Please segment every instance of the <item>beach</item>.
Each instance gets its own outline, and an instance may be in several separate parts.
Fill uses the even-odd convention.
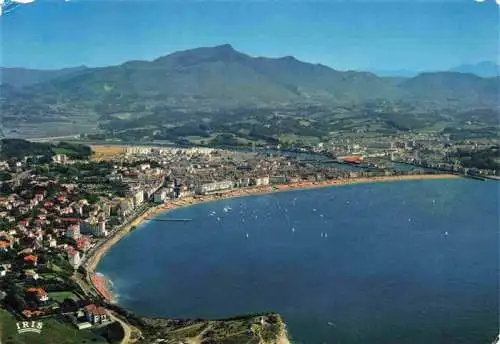
[[[87,280],[101,296],[111,303],[113,300],[113,296],[108,287],[108,283],[104,276],[95,273],[95,269],[101,259],[111,247],[128,234],[131,230],[135,229],[148,220],[162,213],[172,211],[179,208],[212,201],[234,198],[267,194],[278,192],[339,186],[369,183],[426,180],[445,179],[460,178],[459,176],[450,174],[424,174],[420,175],[409,175],[353,178],[323,181],[319,182],[303,181],[289,184],[275,185],[256,186],[232,190],[219,194],[186,197],[155,206],[140,215],[107,238],[88,258],[84,265],[87,272]]]

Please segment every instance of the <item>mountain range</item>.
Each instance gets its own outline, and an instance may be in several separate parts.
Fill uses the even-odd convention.
[[[350,104],[374,100],[421,102],[445,105],[498,106],[499,77],[485,78],[469,73],[460,72],[471,67],[464,67],[458,71],[423,73],[411,78],[380,77],[373,73],[357,71],[338,71],[324,65],[302,62],[291,56],[279,58],[252,57],[236,50],[230,44],[199,48],[178,52],[149,61],[129,61],[120,65],[96,68],[79,67],[59,70],[45,71],[14,68],[1,68],[2,86],[0,90],[0,98],[11,105],[6,108],[15,108],[15,101],[30,102],[53,109],[56,103],[59,112],[76,105],[80,108],[102,109],[114,104],[121,111],[160,105],[195,106],[201,104],[211,107],[273,105],[301,103]]]

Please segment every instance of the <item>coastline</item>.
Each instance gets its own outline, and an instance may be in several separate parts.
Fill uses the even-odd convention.
[[[353,178],[332,180],[317,182],[304,181],[289,184],[258,186],[244,188],[232,190],[219,195],[194,196],[173,200],[165,204],[160,204],[152,207],[131,221],[105,240],[87,259],[84,265],[87,276],[87,283],[102,297],[108,302],[113,303],[113,295],[107,287],[107,283],[103,283],[104,277],[96,275],[96,267],[102,258],[110,248],[124,237],[130,232],[151,218],[170,211],[180,208],[208,202],[243,197],[260,195],[297,190],[302,190],[340,186],[359,184],[365,184],[385,182],[426,180],[447,179],[458,179],[463,177],[452,174],[422,174],[420,175],[407,175]]]

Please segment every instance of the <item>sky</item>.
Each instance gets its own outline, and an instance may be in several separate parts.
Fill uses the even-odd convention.
[[[291,55],[303,61],[324,64],[337,69],[390,70],[444,70],[462,64],[487,60],[499,61],[499,6],[492,0],[479,3],[474,0],[394,0],[390,1],[372,0],[291,1],[239,0],[227,1],[177,0],[36,0],[33,4],[25,5],[0,18],[0,66],[49,69],[83,65],[94,67],[120,64],[128,60],[151,60],[175,51],[205,46],[212,46],[229,43],[236,49],[252,56],[278,57]]]

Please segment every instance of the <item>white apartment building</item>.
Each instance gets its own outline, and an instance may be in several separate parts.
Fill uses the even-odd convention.
[[[76,269],[79,267],[81,260],[80,254],[79,251],[75,250],[70,250],[68,253],[68,257],[70,265],[73,266],[74,269]]]
[[[226,191],[232,189],[234,185],[234,182],[229,180],[225,180],[227,181],[220,181],[208,183],[201,184],[197,185],[196,190],[197,194],[207,194],[222,191]]]

